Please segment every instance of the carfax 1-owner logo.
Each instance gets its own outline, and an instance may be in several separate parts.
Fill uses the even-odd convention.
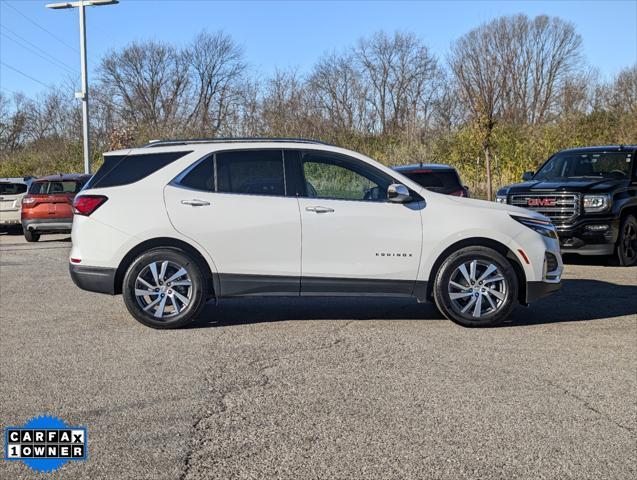
[[[69,461],[75,461],[86,460],[88,452],[88,440],[86,427],[69,426],[59,418],[48,416],[39,416],[28,421],[22,426],[5,427],[5,460],[12,461],[22,461],[36,472],[53,472]]]

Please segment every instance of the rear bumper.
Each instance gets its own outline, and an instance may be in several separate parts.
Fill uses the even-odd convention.
[[[72,229],[73,218],[38,218],[34,219],[22,219],[22,225],[24,230],[32,230],[40,232],[51,232],[70,233]]]
[[[113,295],[115,294],[115,281],[116,269],[112,268],[96,267],[84,266],[69,264],[69,269],[70,275],[75,285],[84,290]]]
[[[552,283],[540,281],[532,281],[526,283],[526,302],[527,304],[544,297],[550,294],[555,292],[561,288],[561,283]]]
[[[0,211],[0,225],[18,225],[21,223],[20,214],[20,208],[15,210],[8,210]]]

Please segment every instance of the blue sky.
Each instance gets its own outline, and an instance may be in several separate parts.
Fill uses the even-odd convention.
[[[623,68],[637,62],[637,0],[583,1],[430,1],[417,2],[317,1],[283,1],[219,2],[199,0],[121,0],[119,5],[87,8],[89,71],[92,75],[101,56],[110,49],[118,48],[134,40],[153,39],[184,45],[202,29],[225,31],[244,47],[246,58],[256,71],[266,75],[278,67],[307,71],[324,52],[342,49],[355,43],[359,38],[380,30],[391,32],[397,30],[415,32],[443,61],[452,41],[482,23],[500,15],[523,13],[532,16],[543,14],[558,16],[574,23],[583,40],[584,52],[589,63],[599,69],[603,78],[611,78]],[[34,95],[45,89],[44,85],[57,84],[69,78],[79,78],[79,31],[77,10],[48,10],[42,0],[0,0],[0,87],[5,93],[18,92]],[[13,69],[19,70],[33,79],[26,77]]]

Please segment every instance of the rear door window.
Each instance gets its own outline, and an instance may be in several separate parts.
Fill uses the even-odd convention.
[[[6,183],[2,182],[4,183],[0,183],[0,195],[15,195],[25,193],[27,190],[27,185],[22,183]]]
[[[177,178],[176,183],[182,186],[190,189],[211,192],[215,190],[214,161],[214,156],[211,155],[203,159]]]
[[[276,196],[285,196],[285,182],[282,150],[247,150],[245,151],[236,151],[224,152],[216,154],[217,192],[223,193],[231,193]]]
[[[180,158],[190,153],[190,151],[172,152],[127,155],[106,155],[102,166],[95,174],[88,183],[86,188],[101,188],[125,185],[133,183],[142,179]]]

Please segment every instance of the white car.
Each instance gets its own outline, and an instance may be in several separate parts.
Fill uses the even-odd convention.
[[[432,298],[445,317],[465,326],[490,326],[505,320],[518,302],[524,305],[559,288],[563,265],[555,229],[547,218],[526,209],[434,193],[394,171],[361,154],[318,142],[296,139],[219,139],[215,140],[155,141],[141,148],[105,153],[104,164],[75,199],[70,272],[75,283],[84,290],[123,295],[128,310],[140,323],[157,328],[178,328],[196,319],[208,299],[244,296],[298,296],[373,295],[414,297],[422,302]]]
[[[16,227],[21,226],[21,205],[22,199],[26,194],[31,181],[31,177],[21,177],[17,178],[0,178],[0,227]]]

